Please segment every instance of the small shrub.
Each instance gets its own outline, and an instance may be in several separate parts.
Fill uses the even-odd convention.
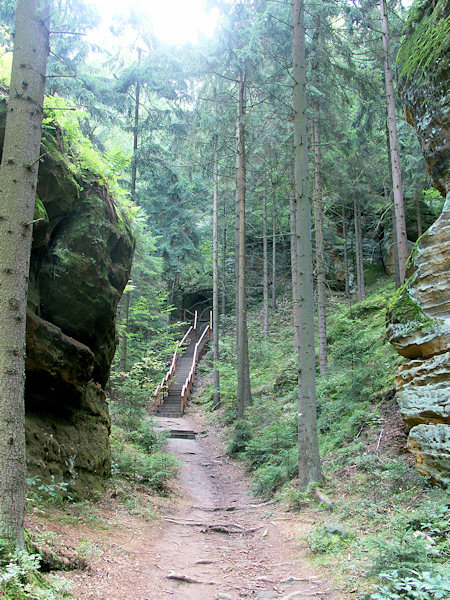
[[[398,571],[394,570],[387,573],[381,573],[380,578],[386,580],[388,586],[378,586],[377,591],[369,596],[370,600],[447,600],[450,596],[450,571],[443,575],[436,572],[418,572],[412,569],[408,575],[401,576]]]
[[[132,479],[149,487],[158,492],[165,492],[168,481],[175,476],[178,469],[178,462],[176,458],[169,454],[157,452],[150,455],[146,455],[133,449],[120,449],[115,458],[115,464],[116,472],[125,477]]]
[[[270,462],[264,463],[256,470],[252,486],[254,494],[263,498],[268,498],[272,496],[274,492],[287,482],[291,480],[298,475],[298,459],[297,448],[284,449],[280,450],[277,455],[272,457]]]
[[[31,502],[47,502],[56,503],[61,502],[68,497],[68,490],[69,484],[66,482],[56,482],[52,474],[50,483],[43,482],[40,477],[29,477],[26,479],[27,489],[27,500]]]
[[[241,420],[237,422],[234,430],[233,435],[228,445],[227,452],[232,455],[236,455],[241,453],[245,451],[248,443],[252,438],[252,430],[251,426],[247,420]]]
[[[347,546],[353,538],[354,536],[339,525],[325,525],[318,528],[306,537],[306,540],[311,551],[316,554],[323,554],[337,551]]]
[[[431,557],[435,555],[436,551],[433,543],[426,539],[412,535],[412,532],[408,532],[402,531],[391,543],[385,539],[376,539],[372,540],[372,544],[375,548],[377,552],[369,572],[373,574],[378,574],[384,572],[388,569],[396,570],[401,575],[406,575],[412,570],[428,570],[431,566]]]
[[[167,442],[168,432],[161,432],[156,430],[152,421],[148,419],[145,419],[139,423],[136,429],[127,434],[127,439],[132,442],[145,451],[151,453],[157,451]]]

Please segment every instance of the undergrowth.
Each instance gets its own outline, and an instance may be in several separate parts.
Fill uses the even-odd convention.
[[[235,423],[235,339],[232,319],[226,324],[230,333],[221,340],[221,409],[212,413],[227,428],[230,454],[243,461],[252,477],[254,494],[263,498],[275,497],[292,510],[311,511],[317,524],[302,541],[309,549],[313,560],[332,569],[346,591],[359,590],[359,599],[382,600],[401,598],[445,598],[445,575],[449,560],[447,534],[450,527],[446,493],[442,490],[429,488],[428,482],[415,471],[405,450],[406,434],[395,404],[394,380],[400,358],[385,337],[386,305],[395,292],[392,282],[382,279],[369,287],[366,300],[360,302],[337,295],[329,297],[327,317],[329,351],[327,375],[317,375],[317,401],[319,441],[324,479],[322,487],[333,504],[332,517],[327,506],[317,506],[311,493],[301,493],[296,488],[297,468],[297,377],[291,321],[291,304],[286,300],[280,301],[277,312],[271,312],[269,338],[262,337],[260,314],[254,313],[249,317],[250,365],[253,405],[247,409],[244,420]],[[208,384],[200,401],[212,409],[212,386]],[[207,357],[201,368],[206,375],[211,367]],[[348,560],[342,561],[343,552]]]

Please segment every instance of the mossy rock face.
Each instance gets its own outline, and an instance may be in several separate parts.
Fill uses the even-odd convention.
[[[400,366],[396,382],[397,398],[403,417],[411,429],[407,446],[415,456],[417,469],[435,482],[447,486],[449,481],[450,435],[450,406],[448,392],[450,384],[450,211],[448,134],[450,117],[448,89],[448,79],[450,67],[450,7],[446,0],[416,0],[410,12],[405,41],[399,53],[401,72],[401,92],[408,122],[415,127],[435,186],[446,199],[442,213],[438,219],[418,241],[408,267],[412,274],[407,283],[396,293],[388,309],[387,337],[399,353],[409,359]]]
[[[130,266],[130,256],[132,251],[131,232],[123,220],[118,218],[116,209],[105,188],[95,183],[81,192],[70,218],[61,221],[58,231],[47,251],[45,263],[41,267],[37,281],[41,299],[41,316],[61,328],[66,334],[75,338],[90,348],[95,356],[93,379],[104,386],[109,376],[109,370],[116,347],[116,334],[114,324],[117,305],[128,279]]]
[[[406,37],[397,57],[400,68],[400,91],[405,108],[406,118],[416,129],[429,170],[436,188],[445,196],[449,177],[450,154],[448,150],[448,136],[450,113],[450,97],[448,85],[450,70],[450,6],[447,0],[416,0],[411,9],[405,33]]]
[[[110,418],[104,389],[116,346],[115,318],[117,305],[128,280],[134,248],[134,239],[127,219],[120,213],[108,191],[95,178],[63,154],[63,133],[55,129],[45,131],[42,152],[44,159],[40,164],[34,220],[28,296],[26,378],[25,392],[28,475],[39,477],[42,482],[66,482],[74,496],[87,496],[101,490],[110,472]],[[0,149],[4,128],[4,98],[0,96]]]

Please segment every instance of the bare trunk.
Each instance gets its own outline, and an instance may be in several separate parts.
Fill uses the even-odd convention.
[[[138,139],[139,117],[140,91],[140,82],[139,77],[136,83],[135,113],[134,117],[133,140],[133,155],[132,168],[131,191],[131,198],[134,202],[136,199],[136,192],[137,170],[137,157]],[[141,56],[141,49],[138,49],[138,65],[140,64]]]
[[[294,344],[296,354],[299,354],[300,337],[299,336],[299,324],[298,277],[297,243],[296,224],[296,203],[295,190],[292,191],[290,199],[290,240],[291,262],[291,274],[292,286],[293,308],[294,334]]]
[[[393,199],[391,201],[391,195],[388,191],[385,183],[385,190],[384,188],[386,202],[391,208],[391,216],[392,230],[391,235],[393,252],[394,266],[395,285],[397,289],[401,286],[401,282],[399,261],[396,226],[395,207]],[[386,143],[387,153],[389,156],[390,150],[388,120],[386,120]],[[389,170],[391,181],[392,179],[392,166],[389,161]]]
[[[345,211],[345,207],[342,205],[342,224],[343,246],[344,273],[345,285],[345,295],[349,296],[350,291],[349,284],[349,270],[348,263],[347,240],[347,227]]]
[[[123,320],[122,318],[123,329],[121,337],[120,349],[120,353],[119,370],[122,374],[127,372],[127,349],[128,333],[129,315],[130,301],[131,291],[129,291],[123,295]]]
[[[273,198],[272,221],[272,301],[271,306],[273,310],[276,310],[277,305],[276,302],[276,194],[274,189],[273,194]]]
[[[356,271],[357,277],[357,282],[358,300],[360,301],[365,298],[365,288],[364,271],[361,224],[361,211],[360,204],[354,189],[353,192],[354,216],[355,238]]]
[[[251,404],[248,350],[247,322],[246,305],[246,284],[245,261],[246,256],[245,237],[245,198],[246,186],[244,125],[243,121],[244,113],[244,75],[240,71],[238,94],[238,140],[237,163],[237,179],[239,206],[239,227],[238,231],[239,237],[238,268],[238,324],[237,381],[237,418],[242,419],[246,408]]]
[[[264,180],[263,205],[263,334],[265,338],[268,334],[268,306],[269,302],[268,297],[268,250],[267,227],[267,189],[266,180]]]
[[[225,335],[225,325],[226,303],[226,263],[227,241],[226,218],[226,204],[225,197],[224,195],[223,206],[223,223],[222,246],[222,274],[221,293],[222,291],[221,300],[221,306],[222,328],[222,335]]]
[[[295,150],[294,171],[297,210],[296,219],[298,273],[299,287],[298,293],[299,305],[300,348],[298,366],[299,389],[298,428],[299,472],[299,489],[305,491],[309,484],[322,479],[317,434],[315,357],[314,330],[314,309],[312,265],[311,218],[311,204],[309,186],[306,110],[306,76],[305,53],[304,0],[293,0],[292,10],[293,22],[293,74],[294,146]]]
[[[44,19],[48,18],[48,8],[45,15],[38,12],[35,0],[18,0],[15,21],[14,49],[10,88],[11,92],[8,103],[2,163],[0,169],[0,256],[2,267],[0,271],[0,526],[0,537],[11,547],[24,548],[25,481],[26,477],[24,390],[25,368],[25,334],[28,282],[35,198],[40,151],[43,101],[48,51],[48,31]]]
[[[417,225],[417,234],[419,238],[423,233],[422,222],[420,204],[420,199],[418,191],[416,194],[415,203],[416,207]]]
[[[213,385],[214,389],[213,396],[213,401],[214,407],[218,406],[220,402],[220,388],[218,364],[219,358],[219,280],[218,263],[219,259],[218,244],[218,184],[219,180],[218,173],[218,156],[216,150],[214,154],[213,181],[213,361],[214,365],[213,370]]]
[[[318,309],[319,358],[319,368],[321,375],[327,372],[327,347],[326,324],[326,286],[325,275],[324,242],[323,205],[322,197],[321,164],[320,133],[319,124],[319,107],[317,101],[315,104],[315,111],[316,117],[313,123],[314,153],[314,205],[315,227],[316,257],[317,301]]]
[[[395,100],[392,71],[390,62],[389,47],[389,33],[386,2],[381,0],[380,5],[382,27],[385,77],[386,96],[387,102],[390,151],[394,199],[396,231],[399,265],[400,279],[400,283],[403,284],[405,279],[405,267],[409,252],[408,249],[405,214],[404,209],[399,151],[395,109]]]

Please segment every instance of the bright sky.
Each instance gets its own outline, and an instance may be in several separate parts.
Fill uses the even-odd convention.
[[[179,46],[189,42],[196,43],[201,35],[210,37],[213,33],[218,21],[218,9],[212,9],[206,12],[206,0],[89,0],[97,6],[104,26],[109,26],[116,15],[128,16],[132,7],[136,14],[143,13],[149,17],[153,25],[154,34],[162,42]]]

